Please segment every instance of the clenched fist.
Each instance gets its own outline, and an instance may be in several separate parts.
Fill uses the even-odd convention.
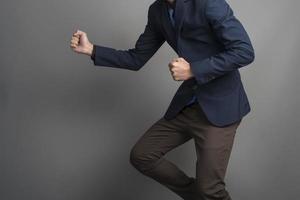
[[[93,44],[89,42],[88,38],[86,33],[80,30],[77,30],[73,35],[72,37],[70,46],[75,52],[89,55],[90,57],[92,54],[93,48]]]
[[[190,65],[185,59],[180,57],[181,58],[176,58],[171,61],[168,66],[174,80],[179,81],[183,81],[191,78],[194,76],[191,70]]]

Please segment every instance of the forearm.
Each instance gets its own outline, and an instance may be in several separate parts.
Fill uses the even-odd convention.
[[[235,47],[237,48],[229,49],[200,61],[192,62],[191,65],[191,69],[198,83],[202,84],[207,82],[213,79],[223,75],[229,72],[240,68],[246,66],[251,63],[252,63],[255,57],[254,51],[250,47],[248,48],[243,48]]]
[[[113,48],[97,45],[93,45],[93,50],[91,54],[91,58],[96,66],[104,66],[108,67],[121,68],[135,71],[139,69],[143,66],[146,61],[146,60],[141,59],[143,58],[137,54],[135,49],[123,50],[118,50]]]

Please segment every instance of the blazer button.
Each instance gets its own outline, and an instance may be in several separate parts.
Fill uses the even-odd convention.
[[[193,85],[192,88],[194,90],[196,90],[198,87],[198,85]]]

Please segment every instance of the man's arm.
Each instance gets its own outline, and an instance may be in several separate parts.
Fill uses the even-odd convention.
[[[240,22],[234,15],[232,10],[225,0],[207,0],[206,3],[205,14],[207,19],[219,41],[225,46],[224,51],[203,60],[197,61],[190,63],[191,70],[195,78],[199,84],[203,84],[226,73],[249,64],[253,61],[255,57],[254,50],[248,35]]]
[[[94,45],[93,52],[91,58],[96,66],[106,66],[111,67],[120,68],[137,71],[138,70],[145,65],[145,64],[154,54],[162,45],[165,41],[164,37],[157,29],[154,23],[154,16],[150,6],[148,10],[148,20],[143,33],[139,37],[136,43],[134,48],[126,50],[117,50],[113,48],[98,45]]]

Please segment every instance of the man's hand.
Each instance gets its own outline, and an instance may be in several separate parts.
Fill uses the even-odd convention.
[[[93,48],[93,44],[89,42],[87,35],[85,32],[78,30],[73,34],[70,46],[75,52],[85,54],[91,56],[92,54]]]
[[[176,58],[172,60],[173,61],[169,63],[169,69],[172,75],[174,80],[179,81],[183,81],[191,78],[195,75],[193,75],[191,70],[190,65],[185,59],[180,57],[181,58]]]

